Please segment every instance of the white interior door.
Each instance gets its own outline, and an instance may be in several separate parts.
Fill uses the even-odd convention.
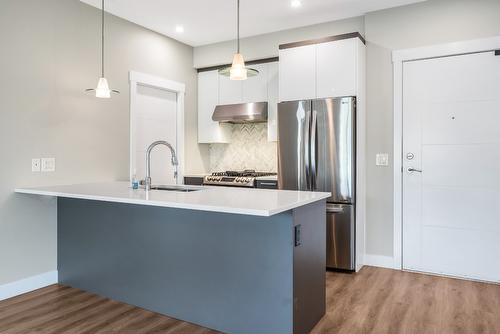
[[[177,94],[163,89],[137,84],[135,89],[132,121],[135,125],[134,134],[135,142],[134,157],[136,174],[138,179],[145,179],[145,164],[146,151],[149,145],[155,141],[162,140],[169,142],[178,152],[177,133]],[[171,164],[171,154],[169,149],[164,146],[157,146],[154,150],[151,156],[151,176],[154,184],[174,184],[178,181],[174,178],[174,168]]]
[[[500,253],[500,56],[495,56],[493,52],[480,53],[407,62],[403,66],[403,269],[491,281],[500,281],[500,267],[498,258]],[[407,168],[413,168],[418,171],[409,172]]]

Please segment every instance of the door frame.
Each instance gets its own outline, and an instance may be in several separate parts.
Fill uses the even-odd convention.
[[[407,62],[435,58],[462,55],[500,50],[500,36],[495,37],[449,43],[416,48],[398,50],[392,51],[393,73],[393,127],[394,157],[393,182],[394,186],[393,209],[394,222],[393,229],[393,257],[394,269],[403,269],[402,264],[402,255],[403,212],[402,208],[403,202],[403,185],[402,181],[403,173],[403,79],[403,64]]]
[[[133,177],[135,160],[135,142],[136,144],[135,122],[137,85],[141,85],[168,91],[176,94],[176,112],[177,124],[176,139],[177,143],[176,152],[179,163],[178,170],[177,184],[182,184],[183,182],[185,167],[185,158],[184,114],[185,84],[160,77],[135,71],[129,71],[130,97],[130,126],[129,135],[130,133],[129,146],[130,151],[129,160],[129,176],[131,181]]]

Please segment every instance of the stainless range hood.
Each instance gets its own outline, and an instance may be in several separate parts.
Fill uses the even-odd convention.
[[[257,102],[253,103],[249,103],[226,105],[220,105],[216,106],[215,110],[212,117],[213,121],[219,122],[230,123],[252,123],[267,122],[268,116],[268,102]]]

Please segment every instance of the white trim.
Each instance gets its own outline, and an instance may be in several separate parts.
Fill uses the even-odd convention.
[[[393,127],[394,134],[393,145],[394,163],[393,194],[393,214],[394,218],[393,237],[393,250],[394,264],[395,268],[402,269],[402,143],[403,133],[402,125],[403,119],[402,104],[403,88],[402,84],[403,78],[403,62],[394,63],[394,104]]]
[[[430,58],[444,57],[449,56],[481,52],[492,51],[500,48],[500,36],[495,37],[450,43],[409,49],[397,50],[392,52],[392,57],[393,63],[398,63],[406,61],[418,60]]]
[[[393,269],[400,269],[396,267],[395,266],[395,262],[393,257],[387,256],[369,254],[365,254],[364,261],[365,259],[365,265],[370,266],[386,268]]]
[[[16,281],[2,285],[0,285],[0,301],[42,288],[51,285],[58,283],[58,271],[51,271]]]
[[[357,66],[356,70],[357,82],[356,92],[357,90],[356,130],[356,193],[356,225],[355,266],[356,271],[360,271],[365,263],[364,257],[366,250],[366,121],[366,46],[357,38]]]
[[[458,42],[415,48],[392,51],[394,82],[394,108],[393,112],[394,126],[394,173],[393,177],[394,185],[394,223],[393,227],[394,235],[394,268],[402,269],[402,190],[402,168],[403,154],[402,150],[403,132],[403,63],[409,61],[451,56],[474,53],[485,52],[500,49],[500,36],[488,38]]]
[[[148,74],[143,73],[134,71],[129,71],[129,81],[146,85],[151,87],[160,88],[177,93],[185,93],[185,84],[174,81],[160,77],[155,76]]]
[[[130,161],[129,165],[130,175],[130,180],[132,179],[134,171],[132,166],[135,164],[135,130],[134,113],[135,97],[138,84],[161,89],[176,93],[177,99],[176,103],[177,107],[177,155],[179,163],[177,183],[183,183],[185,167],[185,147],[184,143],[185,139],[184,112],[185,84],[159,77],[134,71],[129,71],[130,93]]]

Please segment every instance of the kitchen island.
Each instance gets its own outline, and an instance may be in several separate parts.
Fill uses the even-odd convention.
[[[330,193],[321,193],[217,187],[186,187],[170,190],[131,190],[127,182],[104,183],[16,189],[17,193],[58,197],[58,274],[60,283],[84,290],[190,322],[227,333],[308,333],[325,313],[325,201]]]

